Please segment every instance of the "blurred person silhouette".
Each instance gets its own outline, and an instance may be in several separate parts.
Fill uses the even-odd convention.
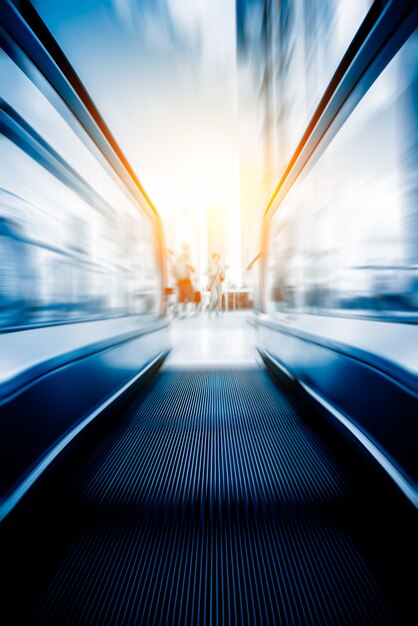
[[[218,252],[213,252],[206,274],[207,273],[209,277],[209,283],[210,299],[208,307],[209,318],[216,305],[216,314],[218,317],[221,313],[222,307],[222,286],[225,276],[225,268],[220,255]]]
[[[190,251],[190,247],[186,242],[181,245],[182,251],[178,256],[175,263],[174,271],[177,284],[178,314],[180,317],[184,317],[187,304],[194,302],[195,292],[192,280],[192,276],[195,270],[191,262]]]
[[[176,310],[177,302],[177,283],[175,275],[176,257],[175,253],[171,249],[166,249],[166,256],[168,268],[168,274],[167,285],[164,291],[164,295],[166,299],[167,306],[167,310],[168,314],[175,314]]]
[[[194,315],[198,315],[201,312],[202,308],[202,297],[201,290],[197,274],[195,271],[192,281],[194,292]]]

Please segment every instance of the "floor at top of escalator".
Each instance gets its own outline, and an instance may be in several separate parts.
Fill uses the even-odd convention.
[[[351,448],[343,445],[338,434],[329,433],[292,390],[281,390],[265,370],[241,369],[162,370],[114,413],[83,436],[59,468],[55,468],[5,526],[3,551],[8,574],[4,606],[11,610],[11,624],[103,625],[112,624],[373,624],[380,625],[409,624],[413,595],[407,568],[412,558],[412,515],[408,507],[365,459],[353,458]]]

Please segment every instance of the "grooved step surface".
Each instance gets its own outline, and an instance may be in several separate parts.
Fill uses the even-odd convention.
[[[351,540],[333,525],[313,516],[276,520],[268,516],[253,521],[244,517],[237,523],[210,524],[205,518],[198,522],[185,520],[171,521],[164,525],[153,522],[134,524],[100,524],[89,530],[77,544],[59,572],[36,613],[32,623],[42,626],[46,624],[59,624],[63,626],[86,625],[186,624],[219,625],[313,625],[345,626],[359,625],[382,626],[394,624],[383,598]]]
[[[324,501],[340,497],[345,487],[344,478],[324,446],[296,413],[292,405],[277,388],[266,372],[258,370],[217,371],[197,371],[162,372],[158,386],[141,402],[132,407],[129,422],[105,441],[80,477],[80,485],[86,498],[98,502],[147,506],[186,507],[197,505],[222,506],[242,505],[251,507],[277,503],[298,503]]]
[[[119,421],[85,460],[66,488],[71,514],[54,532],[56,544],[63,554],[56,558],[31,612],[30,624],[67,626],[203,624],[230,625],[392,625],[397,623],[367,557],[337,511],[349,501],[354,487],[351,479],[318,435],[299,414],[295,402],[278,388],[265,370],[231,370],[163,371],[133,400]]]

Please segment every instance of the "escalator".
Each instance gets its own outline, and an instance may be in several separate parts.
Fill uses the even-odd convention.
[[[6,520],[3,535],[4,570],[8,576],[3,610],[14,616],[10,623],[47,625],[204,624],[272,624],[376,625],[409,624],[414,596],[407,566],[412,565],[413,526],[410,505],[356,446],[328,424],[294,388],[280,386],[270,371],[256,367],[227,369],[162,369],[85,431]]]
[[[390,239],[377,235],[365,249],[363,227],[347,239],[338,224],[374,224],[374,197],[403,208],[407,194],[402,184],[381,188],[397,168],[408,181],[414,168],[410,144],[392,140],[414,128],[412,57],[418,10],[411,0],[375,0],[341,58],[330,62],[336,73],[324,76],[307,124],[263,214],[259,254],[253,259],[259,263],[253,323],[257,348],[275,372],[260,368],[237,318],[175,324],[177,360],[156,371],[171,348],[167,267],[171,257],[159,214],[91,95],[79,72],[53,35],[55,31],[31,2],[0,0],[0,43],[5,77],[0,103],[0,129],[7,168],[3,196],[6,214],[20,216],[22,233],[4,229],[7,268],[2,281],[9,291],[2,329],[0,392],[0,498],[2,586],[2,624],[75,626],[176,625],[408,626],[416,621],[415,558],[417,399],[416,333],[413,280],[400,275],[401,310],[385,309],[385,291],[373,288],[376,269],[389,279],[395,269],[413,275],[414,265],[369,264],[392,237],[393,211],[387,210]],[[291,48],[282,79],[290,85],[307,43],[294,41],[288,3],[278,3]],[[32,274],[15,255],[17,233],[22,255],[35,260]],[[195,242],[203,261],[213,235]],[[252,250],[257,227],[236,228],[236,236],[248,231]],[[397,111],[405,121],[398,134]],[[199,194],[196,206],[207,206]]]

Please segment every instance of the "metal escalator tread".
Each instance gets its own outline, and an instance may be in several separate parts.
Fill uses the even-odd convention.
[[[86,498],[106,503],[148,506],[168,505],[172,507],[208,504],[214,506],[246,504],[253,506],[266,504],[326,501],[340,496],[346,487],[343,476],[326,449],[298,415],[284,395],[280,393],[266,372],[255,370],[217,372],[193,371],[161,373],[159,384],[148,397],[132,408],[130,421],[99,448],[92,462],[79,478]]]
[[[332,505],[343,499],[350,488],[348,479],[316,434],[305,424],[290,401],[263,370],[195,371],[160,372],[155,385],[132,402],[122,423],[107,436],[78,473],[70,486],[75,500],[98,511],[75,540],[33,614],[32,624],[88,625],[187,624],[382,625],[396,624],[390,609],[352,537],[332,514]]]

